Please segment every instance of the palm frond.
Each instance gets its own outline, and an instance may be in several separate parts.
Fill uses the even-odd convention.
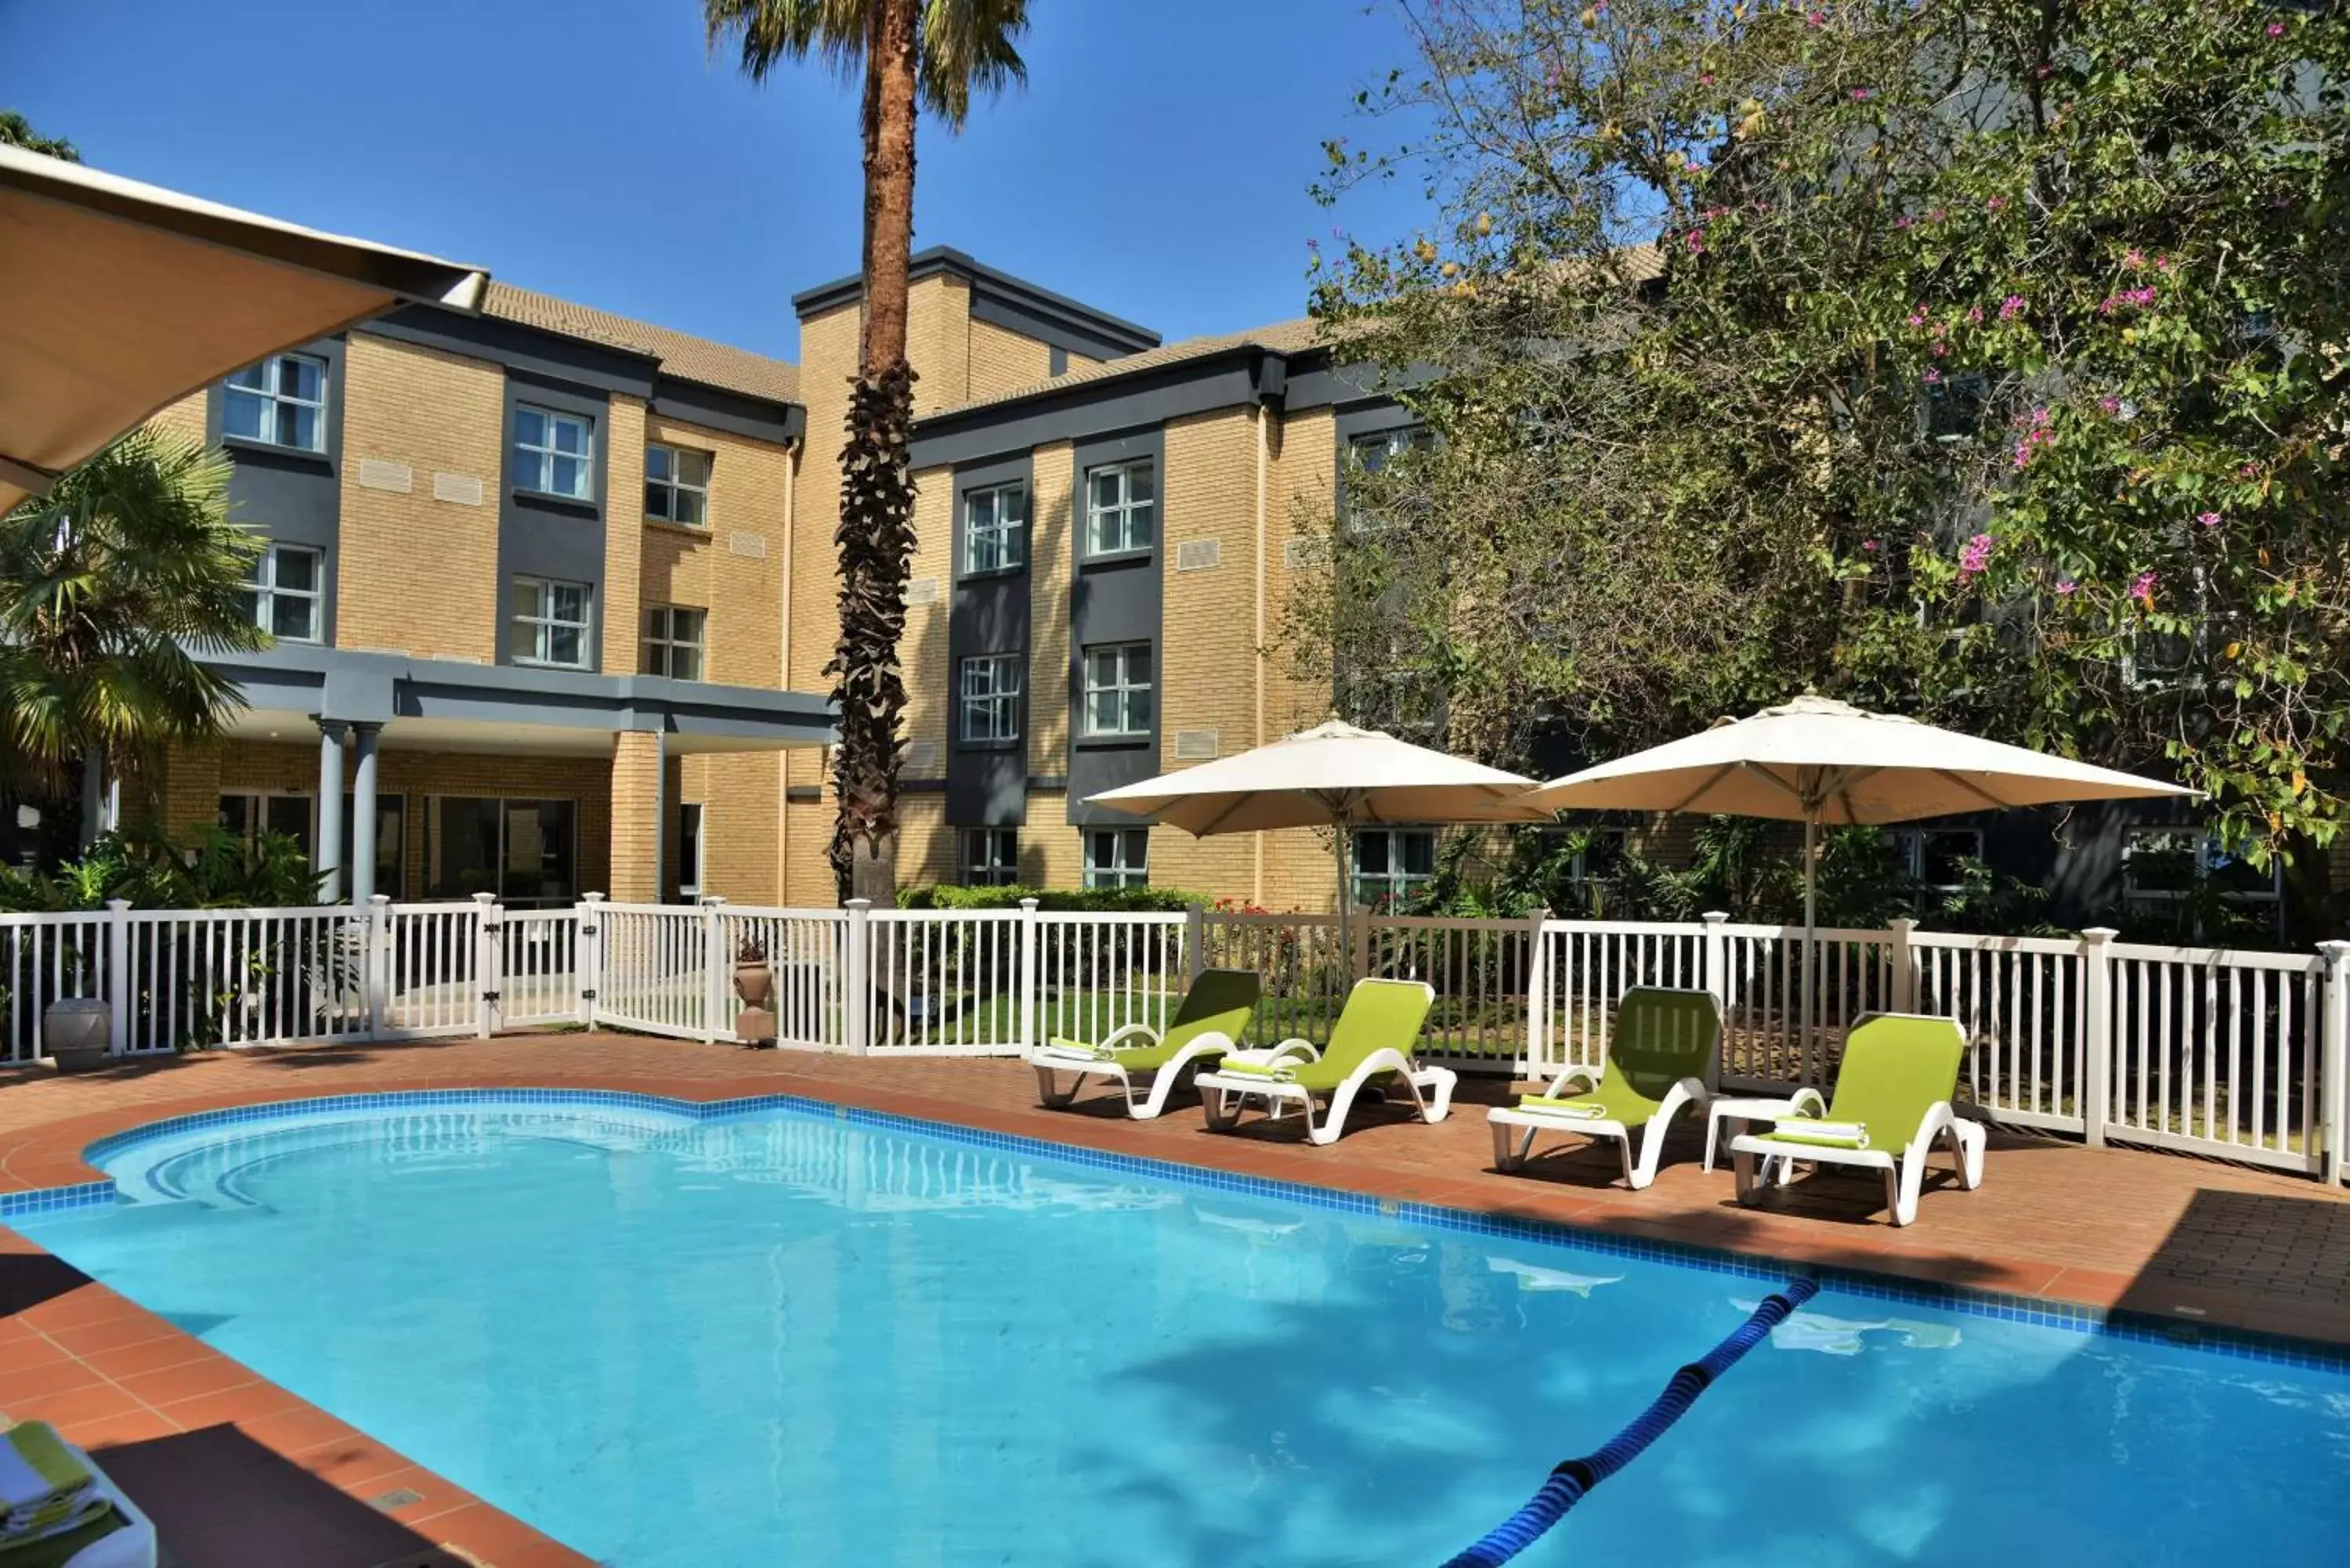
[[[1026,0],[925,0],[920,22],[920,87],[923,105],[958,133],[966,122],[973,89],[991,96],[1026,81],[1025,65],[1015,42],[1027,30]]]
[[[753,81],[763,83],[779,64],[814,57],[843,79],[854,82],[862,72],[871,0],[703,0],[706,44],[713,54],[731,42],[736,50],[738,66]]]

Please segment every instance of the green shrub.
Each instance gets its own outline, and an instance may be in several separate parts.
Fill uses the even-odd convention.
[[[900,909],[983,910],[1017,908],[1024,899],[1035,898],[1041,909],[1051,912],[1113,913],[1180,912],[1195,903],[1204,906],[1213,902],[1204,895],[1177,888],[1152,887],[1077,889],[1046,889],[1022,886],[972,887],[941,884],[899,888],[896,902]]]
[[[175,843],[152,826],[135,826],[101,836],[81,858],[47,873],[0,867],[0,912],[52,912],[99,909],[110,899],[120,898],[141,909],[274,908],[317,903],[318,880],[298,844],[289,836],[264,832],[251,844],[214,826]]]

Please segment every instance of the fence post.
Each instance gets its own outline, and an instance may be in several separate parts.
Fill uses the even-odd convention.
[[[845,997],[847,1048],[852,1054],[865,1055],[870,1053],[873,1007],[870,981],[870,915],[872,905],[870,899],[852,898],[846,902],[847,970]]]
[[[2350,1165],[2345,1165],[2345,1142],[2350,1142],[2350,941],[2332,940],[2318,945],[2325,964],[2319,1094],[2324,1135],[2324,1179],[2330,1185],[2340,1185]]]
[[[1527,959],[1524,978],[1526,999],[1526,1057],[1529,1075],[1538,1075],[1547,1067],[1547,1041],[1550,1018],[1545,927],[1552,915],[1546,908],[1538,908],[1527,919]]]
[[[2115,1021],[2113,1015],[2110,944],[2119,933],[2113,928],[2090,928],[2082,932],[2084,1014],[2083,1018],[2081,1095],[2085,1141],[2089,1147],[2103,1147],[2106,1143],[2106,1126],[2110,1102],[2110,1073],[2114,1046]]]
[[[1040,1008],[1040,989],[1038,899],[1032,897],[1020,899],[1021,921],[1017,950],[1020,1043],[1024,1052],[1035,1049],[1040,1043],[1037,1031]]]
[[[393,930],[390,909],[390,895],[371,894],[365,914],[363,979],[369,1039],[381,1039],[391,1024],[390,991],[394,968],[392,950]]]
[[[715,1044],[721,1033],[719,1023],[724,1013],[730,965],[725,951],[723,909],[726,899],[722,896],[710,896],[701,899],[703,950],[702,1038],[706,1044]],[[732,1033],[731,1025],[724,1033]]]
[[[105,993],[109,1002],[109,1054],[118,1057],[127,1054],[130,1044],[131,1005],[134,996],[130,946],[129,900],[117,898],[107,901]]]
[[[578,1021],[583,1027],[592,1028],[596,1022],[597,1004],[601,983],[604,934],[603,929],[605,895],[598,892],[587,893],[575,910],[575,981],[578,993]]]
[[[476,892],[471,896],[479,908],[476,940],[475,976],[478,997],[476,1024],[477,1038],[489,1039],[495,1027],[503,956],[501,913],[493,893]]]
[[[1914,918],[1898,917],[1887,922],[1890,937],[1887,956],[1891,982],[1890,1011],[1906,1013],[1916,1012],[1918,993],[1916,962],[1911,939],[1918,923]]]
[[[1206,967],[1205,931],[1205,909],[1200,903],[1193,902],[1186,905],[1185,943],[1187,980],[1195,983]]]
[[[1723,929],[1730,916],[1724,911],[1705,911],[1700,916],[1703,925],[1702,946],[1703,984],[1715,1000],[1726,1027],[1731,998],[1731,994],[1727,942]]]

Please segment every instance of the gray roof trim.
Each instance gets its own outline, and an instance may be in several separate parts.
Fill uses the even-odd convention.
[[[806,410],[800,405],[769,400],[663,374],[657,379],[650,405],[653,414],[751,439],[786,445],[800,440],[806,430]]]
[[[618,392],[650,400],[658,379],[658,357],[556,333],[496,317],[469,317],[431,306],[411,306],[355,327],[354,330],[492,362],[515,369],[609,393]]]
[[[1115,348],[1115,354],[1064,343],[1091,356],[1109,358],[1159,347],[1162,338],[1150,329],[984,265],[960,250],[939,245],[920,252],[910,257],[910,282],[948,273],[962,276],[972,286],[975,316],[982,298],[1016,309],[1061,329]],[[799,319],[860,301],[864,281],[861,271],[802,291],[793,296],[792,302]]]
[[[1284,357],[1254,345],[1242,344],[1207,355],[1118,377],[1094,379],[1023,398],[918,421],[911,446],[911,466],[917,470],[966,463],[1062,441],[1076,441],[1280,397],[1285,379]]]
[[[614,675],[415,658],[394,653],[283,644],[264,652],[203,659],[208,666],[240,683],[248,707],[301,711],[354,722],[393,723],[402,717],[497,722],[520,727],[656,732],[768,740],[779,745],[827,743],[836,738],[829,701],[808,693],[632,675]]]

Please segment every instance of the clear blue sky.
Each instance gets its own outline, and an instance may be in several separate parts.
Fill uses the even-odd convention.
[[[71,138],[92,165],[294,221],[477,263],[511,282],[774,354],[797,357],[790,293],[855,271],[861,208],[854,97],[819,67],[792,67],[756,89],[705,51],[696,0],[240,0],[234,6],[174,0],[0,0],[0,99],[46,132]],[[1365,0],[1032,0],[1028,88],[976,108],[961,139],[925,120],[919,147],[916,247],[941,244],[1176,337],[1254,326],[1304,312],[1305,242],[1340,223],[1380,238],[1413,225],[1418,194],[1396,188],[1324,212],[1305,196],[1326,135],[1366,133],[1348,110],[1353,90],[1404,60],[1397,16]]]

